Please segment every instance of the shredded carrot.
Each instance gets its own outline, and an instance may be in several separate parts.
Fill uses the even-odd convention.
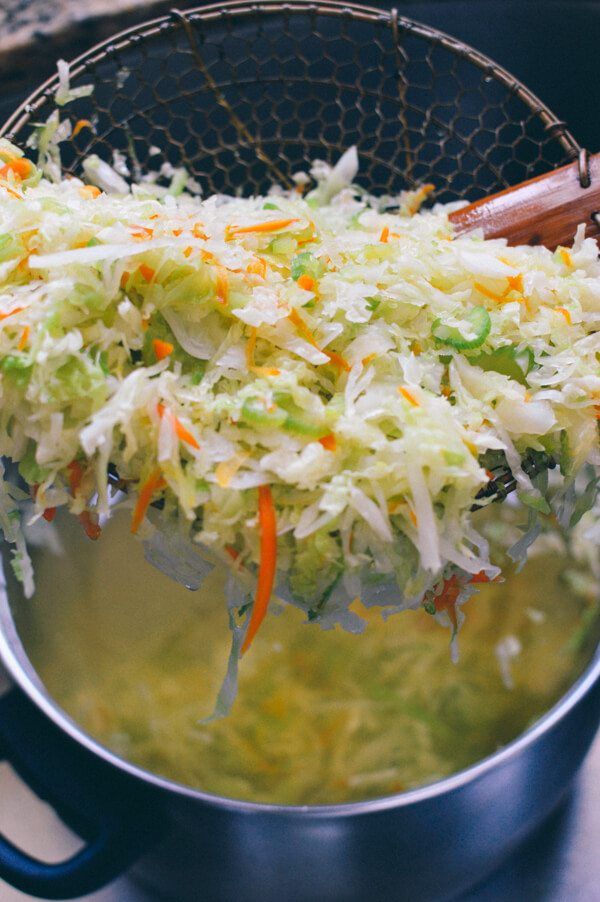
[[[193,251],[193,247],[189,246],[184,249],[183,253],[186,258],[190,257]]]
[[[160,468],[156,467],[140,488],[133,514],[130,529],[133,534],[137,533],[155,492],[165,487],[166,483],[162,475]]]
[[[277,550],[276,515],[270,486],[259,486],[258,493],[258,512],[260,536],[260,559],[257,588],[250,619],[247,630],[241,650],[241,654],[245,653],[250,646],[266,614],[272,591],[275,577]]]
[[[379,238],[379,241],[383,243],[387,243],[389,238],[390,232],[390,230],[388,226],[384,226],[381,231]]]
[[[173,344],[159,339],[154,339],[152,342],[154,352],[157,359],[159,361],[170,355],[173,352],[174,348]]]
[[[216,265],[217,274],[216,281],[216,290],[217,300],[224,306],[228,305],[229,293],[229,280],[227,271],[225,267],[218,263]]]
[[[408,511],[409,517],[414,527],[417,528],[418,526],[418,520],[416,515],[412,508],[408,507]]]
[[[79,194],[85,199],[95,199],[102,193],[98,187],[91,185],[86,185],[79,188]]]
[[[572,324],[572,320],[571,315],[569,310],[560,306],[554,307],[555,312],[559,313],[563,316],[569,326]]]
[[[338,369],[349,372],[351,368],[347,361],[340,355],[335,352],[320,348],[315,340],[313,335],[307,325],[294,308],[288,316],[288,317],[298,330],[309,343],[318,350],[325,354],[329,359],[331,363],[335,365]]]
[[[178,237],[182,234],[183,230],[182,228],[175,228],[177,229],[173,229],[172,232],[173,236]]]
[[[494,474],[489,470],[487,468],[485,471],[486,475],[490,481],[493,481],[495,478]]]
[[[507,293],[512,290],[522,293],[524,288],[523,281],[523,275],[520,273],[515,276],[507,276],[508,287],[505,293]]]
[[[363,358],[361,362],[363,366],[364,367],[368,366],[377,356],[377,354],[375,353],[371,353]]]
[[[75,137],[85,128],[93,130],[93,126],[91,121],[87,119],[79,119],[76,123],[73,129],[72,133],[72,137]]]
[[[124,271],[122,275],[120,281],[120,288],[124,290],[130,277],[130,273],[128,271]]]
[[[255,274],[260,276],[264,278],[266,274],[266,264],[265,260],[261,258],[258,258],[247,265],[246,272],[251,274]]]
[[[408,206],[409,212],[413,214],[417,212],[421,204],[431,192],[435,190],[435,185],[429,183],[422,186],[415,194]]]
[[[85,472],[83,467],[79,461],[73,460],[68,464],[67,469],[69,473],[69,483],[71,494],[75,497],[80,487]]]
[[[16,199],[23,200],[25,199],[22,195],[15,191],[13,189],[6,185],[2,185],[1,187],[11,196]]]
[[[180,440],[194,448],[199,450],[200,446],[197,440],[181,422],[171,411],[167,411],[170,420],[177,436]],[[165,412],[165,406],[159,402],[156,406],[156,408],[159,418],[162,418]]]
[[[131,225],[130,228],[130,232],[135,239],[140,240],[149,240],[153,237],[154,231],[152,228],[140,225]]]
[[[203,223],[195,223],[192,230],[192,233],[195,238],[203,240],[207,240],[208,238],[207,234],[203,230]]]
[[[600,405],[594,405],[595,415],[597,420],[600,420]]]
[[[487,583],[491,580],[483,570],[473,575],[470,580],[470,583],[474,584],[481,583]]]
[[[228,226],[225,231],[225,239],[230,240],[237,235],[255,233],[267,233],[283,229],[294,223],[299,222],[298,218],[288,218],[290,219],[271,220],[271,221],[245,226]]]
[[[29,337],[30,333],[30,326],[25,326],[21,334],[17,347],[18,350],[21,351],[26,347]]]
[[[297,282],[298,286],[304,290],[309,291],[313,291],[315,288],[316,282],[311,276],[307,274],[303,274],[298,278]]]
[[[33,168],[32,163],[26,158],[22,157],[20,158],[16,157],[4,165],[0,169],[0,179],[7,179],[12,174],[18,181],[25,179],[30,176]]]
[[[296,239],[299,246],[305,245],[313,240],[316,233],[316,228],[314,222],[310,219],[308,223],[309,232],[308,236],[303,238],[299,237]]]
[[[564,265],[570,268],[573,266],[573,262],[572,257],[569,251],[565,248],[561,247],[559,250],[559,254]]]
[[[335,436],[333,433],[329,433],[318,440],[325,450],[332,452],[335,452],[337,448],[337,444]]]
[[[452,395],[452,390],[449,386],[445,385],[444,384],[441,388],[441,392],[444,397],[448,398]]]
[[[503,296],[496,294],[487,288],[479,282],[474,282],[474,287],[478,292],[482,294],[486,297],[498,303],[504,303],[505,299]]]
[[[422,352],[422,348],[420,343],[416,340],[414,340],[411,344],[411,351],[414,356],[420,356]]]
[[[220,487],[225,488],[229,485],[231,481],[249,455],[249,452],[240,452],[228,460],[220,462],[215,469],[215,477],[217,482]]]
[[[10,311],[6,313],[0,313],[0,321],[2,321],[9,317],[13,316],[27,308],[21,307],[15,307]]]
[[[97,540],[100,536],[102,531],[101,528],[96,520],[89,511],[86,510],[77,516],[88,538],[92,540]]]
[[[458,624],[456,610],[456,604],[461,588],[457,575],[454,574],[444,581],[443,587],[439,595],[434,595],[433,600],[434,605],[437,612],[447,611],[454,629],[457,629]]]
[[[143,279],[148,283],[154,279],[156,273],[154,269],[143,262],[138,268],[138,270]]]
[[[398,389],[399,393],[414,407],[419,407],[420,403],[412,392],[403,386],[399,386]]]
[[[48,522],[52,522],[55,518],[57,509],[54,507],[48,507],[43,511],[42,515],[44,519]]]
[[[348,362],[339,354],[335,352],[326,349],[322,349],[322,353],[325,353],[328,357],[331,363],[335,366],[341,371],[349,372],[351,368]]]
[[[158,213],[156,213],[149,216],[148,219],[153,220],[159,219],[160,218],[160,214]]]

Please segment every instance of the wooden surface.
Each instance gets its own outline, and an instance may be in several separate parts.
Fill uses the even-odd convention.
[[[450,218],[459,231],[464,232],[481,227],[486,238],[506,237],[510,245],[525,244],[542,244],[554,250],[558,245],[570,245],[577,227],[580,222],[589,223],[585,234],[597,237],[600,231],[591,213],[600,212],[600,154],[589,157],[589,187],[581,187],[578,161],[474,203],[451,214]]]

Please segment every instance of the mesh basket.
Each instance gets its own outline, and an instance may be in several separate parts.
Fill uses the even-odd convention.
[[[291,176],[317,158],[333,161],[353,143],[361,158],[359,181],[375,193],[390,193],[428,181],[437,185],[436,200],[474,199],[568,161],[577,155],[580,147],[553,114],[519,82],[487,58],[455,39],[389,11],[332,2],[313,4],[298,1],[255,4],[235,2],[172,13],[124,32],[72,62],[72,85],[94,84],[94,93],[69,105],[62,115],[93,120],[96,133],[85,129],[62,146],[65,169],[77,174],[82,158],[93,152],[110,162],[115,149],[126,155],[134,168],[157,170],[165,162],[188,168],[206,192],[264,192],[273,181],[289,185]],[[1,133],[24,143],[34,123],[43,121],[53,112],[56,77],[38,89],[4,126]]]

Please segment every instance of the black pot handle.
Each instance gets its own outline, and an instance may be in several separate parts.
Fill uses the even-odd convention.
[[[83,848],[66,861],[49,864],[36,859],[16,847],[0,833],[0,877],[22,892],[45,899],[70,899],[95,891],[122,873],[157,838],[156,816],[150,818],[149,813],[154,807],[133,780],[76,743],[54,725],[17,689],[0,698],[0,758],[8,761],[34,792],[53,806],[63,821],[87,841]]]

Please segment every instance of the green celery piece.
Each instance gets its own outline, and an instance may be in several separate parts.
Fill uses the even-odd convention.
[[[474,349],[482,345],[491,331],[491,320],[488,312],[485,307],[475,306],[470,310],[465,319],[465,332],[458,327],[448,326],[443,323],[441,319],[435,320],[432,326],[432,335],[439,343],[460,350]],[[472,333],[472,337],[467,337],[464,332]]]

